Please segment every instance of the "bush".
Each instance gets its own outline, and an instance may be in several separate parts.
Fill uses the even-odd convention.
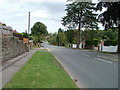
[[[85,44],[85,46],[91,46],[92,44],[92,42],[90,41],[86,41]]]
[[[105,41],[104,44],[104,46],[111,46],[109,45],[113,46],[116,46],[118,44],[117,41],[118,40],[108,40],[110,41]]]
[[[93,42],[89,40],[87,41],[86,41],[85,45],[88,46],[92,46],[92,45],[96,46],[101,42],[98,40],[93,40]]]
[[[98,40],[94,40],[93,42],[93,46],[94,44],[96,48],[97,46],[100,42],[99,40]]]

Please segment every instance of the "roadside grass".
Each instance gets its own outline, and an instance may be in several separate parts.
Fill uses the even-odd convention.
[[[101,51],[103,52],[99,51],[95,51],[91,50],[90,52],[102,53],[107,54],[117,54],[117,52],[109,52]]]
[[[23,66],[12,78],[10,82],[9,82],[3,87],[6,88],[78,88],[76,84],[75,83],[66,72],[62,67],[51,53],[46,51],[47,52],[38,51],[36,52],[35,52],[28,62],[24,65]]]
[[[32,48],[40,48],[38,45],[34,46],[36,45],[32,46]]]
[[[83,50],[86,51],[99,53],[110,54],[117,54],[117,52],[109,52],[101,51],[103,52],[100,51],[87,49],[76,48],[66,47],[67,48],[75,49],[79,50]]]

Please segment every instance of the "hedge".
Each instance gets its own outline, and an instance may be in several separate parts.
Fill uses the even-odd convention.
[[[119,43],[115,40],[108,40],[110,41],[105,41],[104,44],[104,46],[115,46]]]
[[[92,46],[93,45],[97,47],[97,45],[101,42],[98,40],[93,40],[93,42],[89,40],[88,39],[85,43],[85,46]]]

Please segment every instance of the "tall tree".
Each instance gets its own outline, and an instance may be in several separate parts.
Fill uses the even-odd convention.
[[[75,39],[75,30],[67,30],[66,32],[65,30],[66,39],[67,37],[67,42],[70,43],[71,48],[72,46],[72,45]]]
[[[49,35],[48,42],[52,44],[57,45],[58,44],[57,39],[57,33],[50,33]]]
[[[62,22],[64,23],[61,23],[65,26],[70,27],[74,27],[72,28],[78,27],[77,40],[77,48],[79,48],[80,42],[80,34],[81,28],[85,27],[86,28],[91,27],[91,24],[93,27],[93,23],[95,26],[96,22],[96,14],[93,13],[93,11],[97,8],[93,7],[95,6],[95,4],[88,2],[74,2],[70,4],[65,5],[68,7],[64,10],[67,11],[66,16],[62,18]]]
[[[38,42],[40,42],[43,38],[44,40],[44,37],[48,34],[47,27],[41,22],[36,22],[31,29],[32,36],[33,34],[36,38],[37,37]]]
[[[64,30],[63,31],[60,27],[58,30],[57,39],[56,37],[58,44],[58,46],[64,46],[66,41],[66,39],[65,35]]]
[[[120,8],[119,10],[120,6],[120,1],[118,2],[99,2],[97,6],[98,10],[100,10],[100,12],[103,8],[104,6],[107,10],[106,11],[101,14],[100,14],[98,18],[101,23],[102,23],[105,28],[106,29],[116,27],[118,28],[118,53],[120,56]]]

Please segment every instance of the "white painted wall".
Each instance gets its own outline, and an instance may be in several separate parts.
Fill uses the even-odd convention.
[[[103,50],[101,51],[110,52],[116,52],[117,50],[117,46],[103,46]]]
[[[109,52],[116,52],[117,50],[117,46],[102,46],[102,51]],[[75,44],[73,44],[73,48],[76,48],[77,45]],[[83,45],[81,44],[80,43],[79,47],[82,48],[81,46]],[[100,45],[100,49],[101,51],[101,47]]]

